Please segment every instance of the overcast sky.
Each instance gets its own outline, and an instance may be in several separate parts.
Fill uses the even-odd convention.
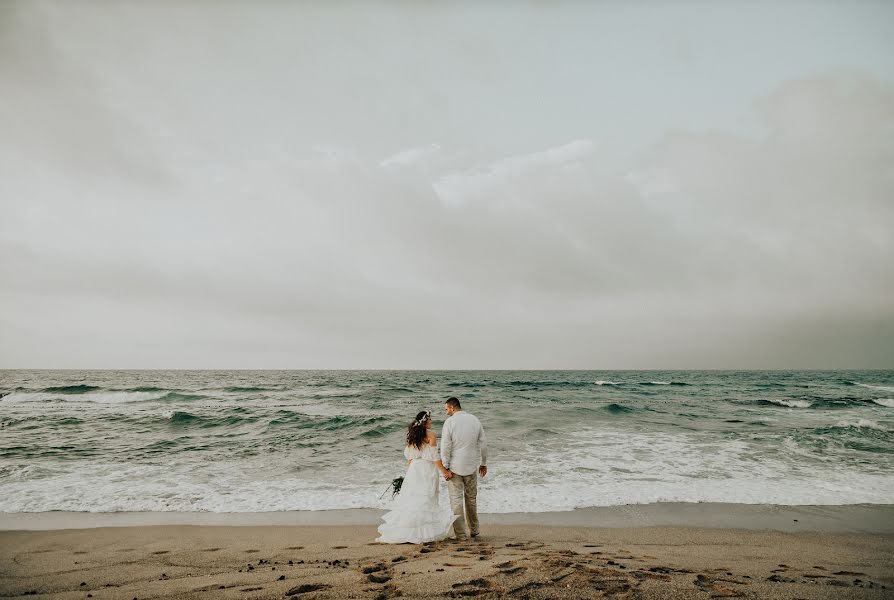
[[[569,2],[503,3],[62,2],[0,2],[0,368],[894,368],[894,2]]]

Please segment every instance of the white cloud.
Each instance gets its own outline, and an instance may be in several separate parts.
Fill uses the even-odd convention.
[[[379,163],[381,167],[390,170],[395,170],[410,167],[424,162],[440,152],[441,148],[439,144],[434,143],[427,145],[408,149],[392,155],[384,159]]]
[[[471,199],[495,193],[501,186],[515,178],[531,174],[543,169],[555,169],[565,172],[573,172],[593,151],[593,143],[589,140],[577,140],[560,146],[529,154],[506,157],[481,168],[472,169],[464,172],[445,175],[432,182],[432,189],[445,205],[453,207],[460,206]]]

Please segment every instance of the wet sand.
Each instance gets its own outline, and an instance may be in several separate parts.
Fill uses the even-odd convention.
[[[527,523],[518,515],[515,523],[494,523],[508,517],[493,515],[484,520],[481,537],[469,542],[447,541],[429,545],[375,545],[375,525],[362,523],[371,513],[362,510],[343,515],[361,523],[351,525],[162,525],[52,529],[22,528],[24,523],[36,524],[41,516],[5,515],[0,540],[0,596],[70,599],[223,598],[421,598],[440,597],[575,598],[894,598],[894,540],[890,507],[798,507],[840,525],[836,530],[795,531],[771,527],[775,512],[764,506],[770,524],[765,528],[657,525],[604,527]],[[664,514],[675,509],[636,507],[637,512]],[[563,518],[591,521],[592,513]],[[315,518],[335,519],[339,510]],[[727,505],[726,514],[736,514],[736,506]],[[72,526],[91,527],[70,519]]]

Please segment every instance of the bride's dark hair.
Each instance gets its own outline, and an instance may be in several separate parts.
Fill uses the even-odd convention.
[[[426,424],[431,418],[429,411],[422,411],[417,414],[416,419],[409,424],[407,434],[407,445],[420,449],[427,437],[427,431]]]

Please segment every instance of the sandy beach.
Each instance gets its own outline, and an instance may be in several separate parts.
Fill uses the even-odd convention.
[[[100,526],[93,525],[186,520],[194,515],[91,515],[63,516],[76,529],[47,529],[59,525],[59,515],[4,515],[0,537],[0,596],[70,599],[223,598],[413,598],[436,597],[584,598],[894,598],[894,510],[890,507],[749,507],[745,505],[658,505],[575,511],[561,515],[486,515],[482,535],[471,542],[445,541],[424,546],[374,544],[376,511],[334,511],[303,516],[306,524],[284,525],[294,517],[265,515],[219,516],[239,525],[175,524]],[[668,521],[675,513],[684,526],[652,525],[627,527],[632,510],[646,521]],[[738,527],[716,527],[722,516]],[[763,529],[756,516],[761,511],[768,516]],[[280,524],[250,524],[278,519]],[[334,525],[342,516],[350,525]],[[592,526],[600,519],[610,526]]]

